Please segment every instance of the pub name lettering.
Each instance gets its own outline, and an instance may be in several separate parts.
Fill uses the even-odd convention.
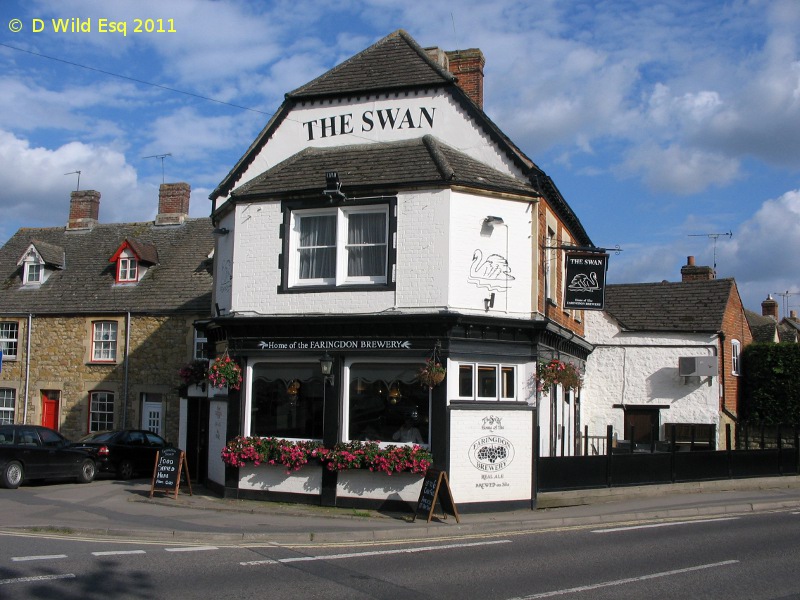
[[[395,130],[427,128],[432,129],[434,124],[435,108],[420,107],[418,110],[409,108],[404,110],[400,108],[371,110],[364,111],[355,121],[352,113],[341,114],[309,121],[302,123],[308,136],[306,141],[356,133],[367,133],[376,129],[383,130]]]

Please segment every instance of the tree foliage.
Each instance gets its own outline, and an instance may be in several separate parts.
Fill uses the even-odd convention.
[[[772,344],[761,343],[748,345],[742,353],[742,363],[744,379],[743,402],[743,417],[752,422],[761,422],[768,425],[788,424],[793,425],[800,425],[800,344]]]

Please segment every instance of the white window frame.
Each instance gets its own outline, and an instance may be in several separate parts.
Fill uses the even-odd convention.
[[[92,362],[116,362],[117,356],[118,323],[114,321],[94,321],[92,324]]]
[[[201,331],[194,327],[193,334],[193,358],[196,360],[209,360],[208,343],[208,339]]]
[[[13,424],[15,415],[16,405],[16,390],[13,388],[0,388],[0,424]]]
[[[454,371],[458,373],[458,378],[455,391],[458,399],[466,399],[482,401],[493,401],[512,402],[520,400],[519,381],[520,365],[500,363],[486,363],[454,362],[455,367]],[[480,396],[478,382],[480,370],[495,369],[495,395]],[[460,385],[461,381],[461,366],[470,368],[472,373],[471,395],[467,396],[461,395]],[[506,386],[507,379],[503,374],[510,371],[513,380],[510,391]]]
[[[40,262],[29,261],[25,263],[25,268],[24,285],[34,285],[43,283],[44,269],[44,264]]]
[[[386,284],[388,280],[390,240],[389,219],[389,204],[379,204],[350,207],[298,210],[292,211],[290,219],[289,262],[289,287],[295,287],[365,285],[379,285]],[[347,276],[348,262],[348,219],[351,214],[382,213],[384,217],[385,232],[384,239],[384,271],[382,275],[360,276]],[[328,216],[336,216],[335,253],[335,276],[328,278],[300,279],[299,275],[300,263],[300,250],[299,243],[301,219],[305,217]]]
[[[114,410],[115,396],[113,392],[101,390],[96,390],[89,393],[89,432],[94,432],[110,430],[114,429]]]
[[[741,354],[741,341],[732,338],[731,343],[731,351],[732,373],[734,375],[740,375],[741,366],[740,362]]]
[[[120,256],[117,262],[117,281],[120,283],[133,283],[138,281],[139,269],[139,262],[135,256]]]
[[[15,321],[0,321],[0,349],[3,353],[3,360],[16,360],[18,351],[19,331],[19,323]]]

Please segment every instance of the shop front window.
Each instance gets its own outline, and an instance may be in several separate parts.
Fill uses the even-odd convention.
[[[428,444],[430,439],[429,398],[428,388],[421,385],[417,380],[418,364],[402,364],[354,363],[349,370],[348,433],[351,440],[367,440],[391,443],[409,443]]]
[[[257,363],[253,368],[253,379],[251,413],[251,436],[308,439],[321,439],[323,420],[323,384],[318,361],[313,363]],[[329,401],[335,401],[329,389]]]

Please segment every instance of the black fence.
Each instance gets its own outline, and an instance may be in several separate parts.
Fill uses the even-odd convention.
[[[731,444],[731,428],[726,427],[726,450],[713,450],[707,440],[697,443],[693,440],[690,445],[677,443],[675,428],[671,432],[671,440],[640,443],[616,440],[609,425],[605,443],[601,444],[606,453],[598,455],[589,450],[580,456],[536,457],[536,483],[539,492],[698,481],[788,475],[800,475],[800,432],[796,427],[752,428],[746,431],[737,429],[736,445]]]

